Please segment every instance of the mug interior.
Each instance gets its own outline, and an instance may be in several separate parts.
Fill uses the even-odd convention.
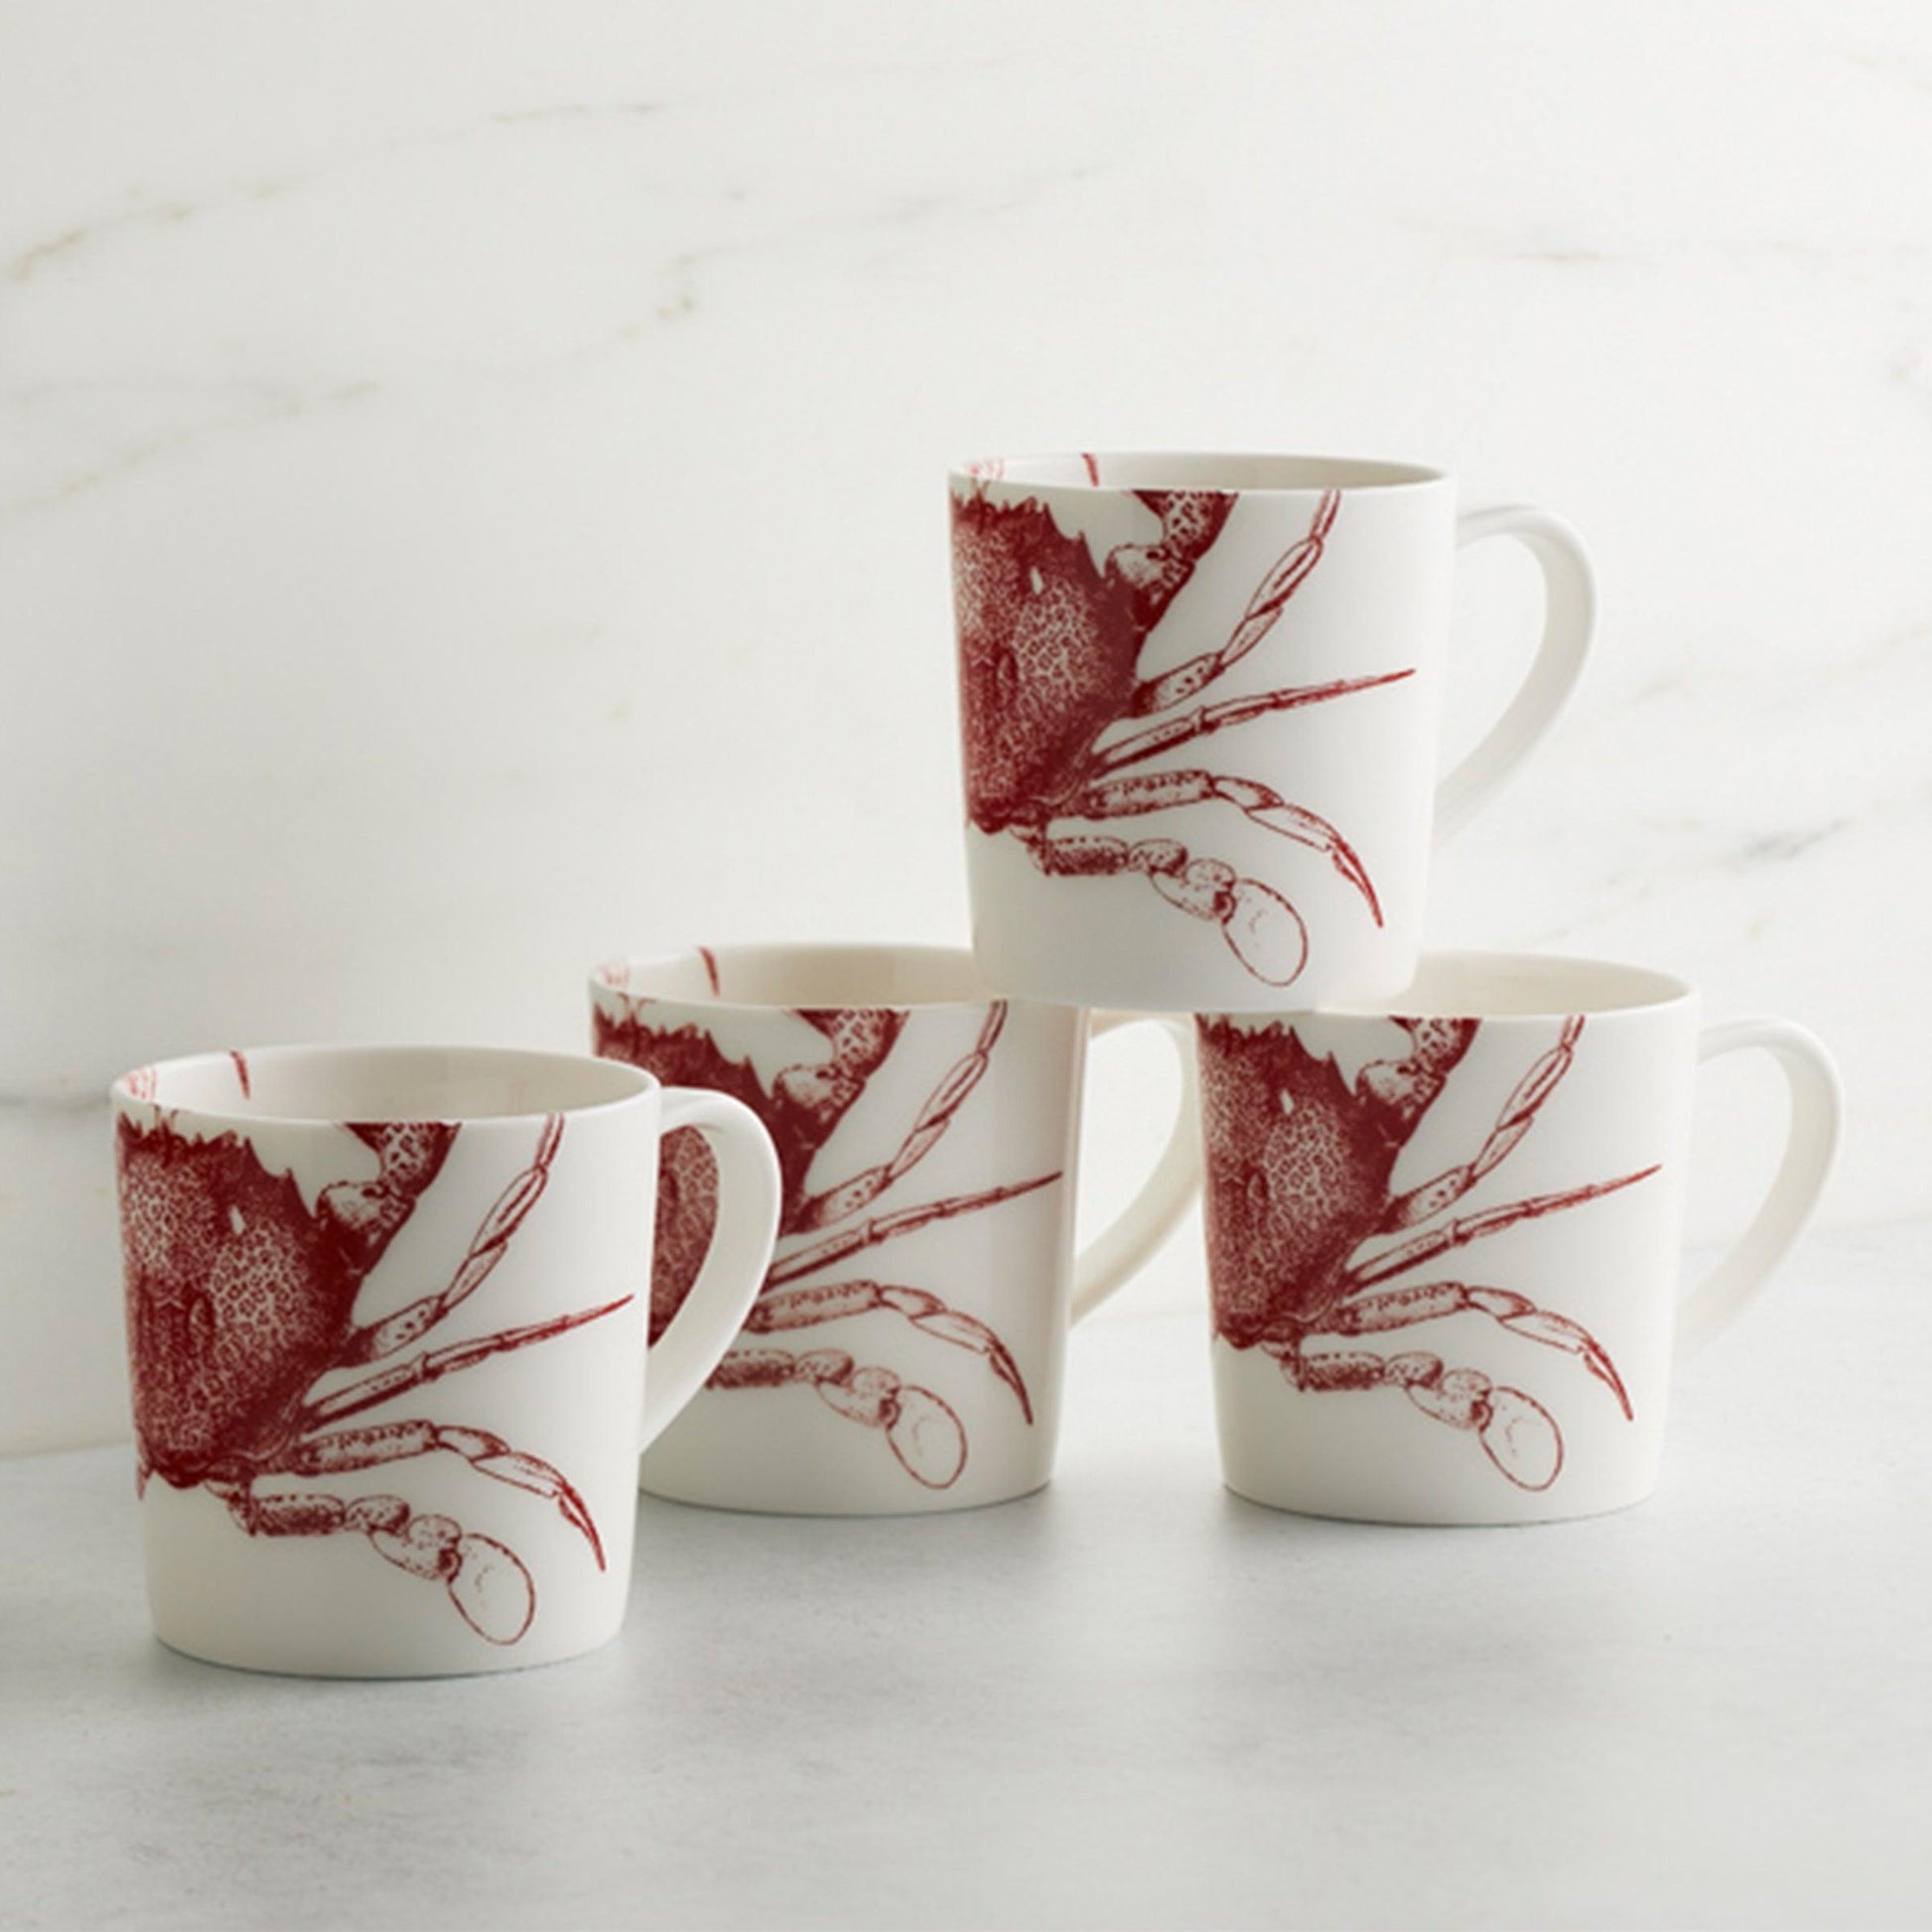
[[[646,958],[608,962],[593,973],[593,986],[635,997],[723,1007],[773,1008],[906,1009],[935,1006],[984,1005],[1000,998],[983,980],[970,953],[962,949],[907,945],[773,944],[699,948]]]
[[[125,1075],[113,1086],[115,1097],[153,1101],[163,1107],[237,1119],[327,1122],[459,1122],[575,1112],[633,1100],[656,1084],[651,1076],[627,1065],[576,1055],[500,1048],[297,1046],[218,1052],[172,1060]]]
[[[1398,1016],[1406,1018],[1498,1019],[1602,1014],[1656,1008],[1694,997],[1692,986],[1667,974],[1613,962],[1519,953],[1447,952],[1424,955],[1416,977],[1402,992],[1370,1003],[1330,1002],[1320,1012],[1338,1016]]]
[[[1424,466],[1364,459],[1233,453],[1133,452],[996,457],[961,465],[964,478],[1067,488],[1119,490],[1170,489],[1253,492],[1385,489],[1445,483],[1446,473]]]

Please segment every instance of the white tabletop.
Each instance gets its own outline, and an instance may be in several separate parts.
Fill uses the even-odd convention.
[[[1111,1309],[1080,1333],[1058,1479],[1035,1499],[963,1517],[832,1522],[730,1517],[646,1501],[629,1632],[602,1655],[547,1670],[452,1683],[349,1685],[252,1678],[174,1657],[146,1635],[126,1450],[94,1450],[0,1464],[0,1922],[8,1926],[564,1926],[1923,1925],[1932,1913],[1932,1627],[1927,1415],[1932,1413],[1932,1224],[1815,1236],[1760,1310],[1681,1380],[1665,1490],[1641,1510],[1577,1526],[1480,1532],[1374,1529],[1274,1516],[1217,1487],[1201,1322]]]

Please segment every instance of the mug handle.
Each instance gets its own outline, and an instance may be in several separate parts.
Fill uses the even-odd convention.
[[[762,1286],[774,1244],[780,1208],[780,1171],[769,1135],[751,1108],[728,1096],[705,1089],[669,1087],[662,1090],[659,1138],[686,1126],[704,1132],[719,1167],[719,1197],[713,1238],[698,1275],[676,1315],[648,1350],[641,1448],[647,1447],[697,1394],[735,1340]]]
[[[1182,1075],[1178,1108],[1167,1143],[1147,1180],[1122,1212],[1081,1251],[1075,1262],[1071,1317],[1077,1323],[1121,1287],[1172,1233],[1197,1194],[1202,1174],[1199,1150],[1197,1076],[1190,1029],[1182,1022],[1159,1014],[1095,1013],[1088,1015],[1090,1038],[1145,1021],[1166,1030],[1176,1048]]]
[[[1766,1196],[1744,1233],[1702,1283],[1678,1305],[1677,1347],[1680,1360],[1703,1348],[1743,1310],[1796,1240],[1813,1213],[1832,1167],[1842,1126],[1844,1093],[1835,1063],[1824,1045],[1805,1029],[1777,1018],[1753,1017],[1705,1029],[1699,1039],[1700,1062],[1739,1049],[1761,1047],[1776,1058],[1790,1088],[1790,1121],[1783,1159]]]
[[[1513,536],[1531,551],[1546,578],[1546,611],[1542,642],[1523,684],[1488,734],[1438,783],[1434,835],[1438,844],[1459,830],[1513,776],[1555,723],[1573,693],[1585,664],[1593,634],[1596,603],[1593,571],[1586,545],[1573,526],[1553,514],[1529,505],[1507,505],[1464,513],[1456,524],[1457,548],[1498,536]]]

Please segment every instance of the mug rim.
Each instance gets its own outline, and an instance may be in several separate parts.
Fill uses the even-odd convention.
[[[1408,985],[1392,995],[1371,1000],[1333,1001],[1306,1010],[1227,1010],[1195,1016],[1201,1022],[1290,1022],[1300,1017],[1334,1022],[1428,1019],[1474,1020],[1488,1027],[1581,1015],[1595,1022],[1658,1014],[1700,999],[1695,984],[1659,969],[1599,957],[1497,949],[1440,949],[1420,953],[1417,972]],[[1479,987],[1513,977],[1525,986],[1515,998],[1433,998],[1425,991],[1432,975],[1450,976],[1462,974]],[[1590,980],[1625,989],[1621,994],[1587,994],[1583,990]],[[1533,991],[1542,985],[1554,988],[1545,996]]]
[[[1452,483],[1452,474],[1436,466],[1395,459],[1256,451],[1111,450],[1082,452],[1034,452],[963,460],[948,467],[948,482],[969,487],[998,483],[1077,495],[1121,495],[1147,489],[1186,490],[1209,494],[1284,497],[1332,489],[1386,493],[1429,488]],[[1132,482],[1099,482],[1088,466],[1125,466],[1157,473],[1171,465],[1175,471],[1227,469],[1281,474],[1281,481],[1220,482],[1191,480],[1157,481],[1154,475]],[[1069,469],[1090,474],[1061,474]]]
[[[527,1126],[555,1115],[577,1118],[620,1111],[649,1099],[663,1084],[643,1069],[590,1055],[549,1049],[456,1044],[320,1042],[209,1050],[146,1063],[121,1074],[108,1087],[109,1100],[118,1109],[153,1107],[159,1112],[244,1131],[270,1126],[292,1129],[433,1124],[475,1128]],[[542,1077],[546,1071],[581,1082],[588,1078],[613,1089],[600,1097],[500,1110],[379,1107],[332,1111],[279,1111],[252,1105],[244,1087],[241,1106],[167,1100],[164,1085],[169,1076],[191,1076],[236,1064],[251,1076],[257,1065],[322,1061],[342,1066],[357,1060],[370,1063],[367,1079],[380,1078],[375,1065],[418,1062],[422,1071],[408,1070],[432,1091],[439,1066],[445,1085],[460,1075],[462,1062]],[[143,1093],[136,1083],[149,1075],[158,1090]]]
[[[690,946],[648,954],[619,955],[600,962],[587,977],[593,1003],[605,993],[633,1006],[653,1004],[696,1008],[723,1013],[769,1014],[807,1009],[908,1014],[930,1011],[982,1011],[996,1004],[1024,1008],[1035,1003],[998,992],[987,983],[970,948],[928,942],[861,941],[761,941]],[[973,990],[934,998],[816,999],[755,1000],[725,997],[718,991],[720,959],[746,964],[825,969],[845,960],[861,973],[906,963],[970,977]],[[618,981],[641,973],[689,966],[694,959],[704,962],[711,992],[653,992]]]

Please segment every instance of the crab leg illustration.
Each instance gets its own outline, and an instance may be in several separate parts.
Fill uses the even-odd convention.
[[[438,1514],[415,1515],[403,1498],[386,1494],[346,1501],[324,1493],[255,1493],[243,1486],[210,1481],[207,1486],[225,1502],[245,1533],[269,1537],[310,1537],[351,1532],[363,1534],[376,1554],[414,1577],[442,1583],[454,1606],[479,1636],[503,1647],[520,1640],[534,1618],[537,1596],[527,1569],[509,1548],[489,1537],[466,1532],[453,1518]]]
[[[1656,1165],[1613,1179],[1558,1191],[1489,1209],[1418,1235],[1353,1270],[1351,1279],[1358,1287],[1377,1283],[1448,1252],[1521,1222],[1587,1202],[1641,1181],[1657,1172]]]
[[[1564,1456],[1561,1433],[1547,1411],[1520,1390],[1495,1384],[1478,1370],[1447,1368],[1439,1356],[1420,1351],[1384,1358],[1364,1351],[1304,1356],[1294,1344],[1272,1344],[1265,1350],[1278,1361],[1291,1385],[1306,1393],[1359,1392],[1385,1386],[1402,1390],[1422,1412],[1447,1426],[1475,1433],[1490,1460],[1514,1485],[1534,1492],[1549,1488],[1561,1471]]]
[[[904,1315],[919,1331],[985,1356],[999,1379],[1012,1389],[1029,1424],[1033,1421],[1032,1405],[1016,1362],[994,1331],[983,1322],[947,1306],[938,1298],[920,1289],[859,1281],[783,1291],[760,1299],[745,1322],[745,1331],[761,1334],[811,1325],[878,1309],[888,1309]]]
[[[1075,815],[1096,820],[1147,813],[1212,798],[1234,804],[1255,823],[1327,856],[1340,875],[1359,891],[1380,925],[1382,916],[1373,886],[1358,856],[1333,826],[1313,812],[1285,800],[1269,787],[1250,780],[1223,777],[1203,770],[1182,770],[1126,776],[1095,784],[1077,798]],[[1154,871],[1179,871],[1185,864],[1185,853],[1176,845],[1173,850],[1174,863],[1149,868]]]
[[[804,1199],[788,1222],[786,1232],[803,1232],[830,1225],[860,1211],[918,1163],[938,1143],[990,1066],[993,1049],[1007,1022],[1006,1004],[996,1002],[989,1011],[973,1047],[942,1076],[893,1157],[842,1183]]]
[[[1331,700],[1402,681],[1414,674],[1406,670],[1339,680],[1218,702],[1159,723],[1094,753],[1091,763],[1096,773],[1113,771],[1253,719]]]
[[[1309,951],[1306,924],[1292,905],[1271,888],[1240,876],[1225,861],[1190,857],[1185,848],[1173,840],[1151,840],[1129,845],[1126,841],[1098,836],[1057,837],[1043,832],[1021,834],[1021,841],[1041,871],[1051,876],[1110,876],[1133,872],[1145,875],[1163,897],[1190,915],[1216,923],[1249,970],[1267,983],[1286,985],[1299,976]]]
[[[1220,679],[1264,639],[1319,563],[1340,509],[1340,491],[1320,495],[1308,532],[1270,568],[1223,645],[1145,680],[1135,670],[1143,645],[1220,533],[1236,499],[1222,491],[1138,491],[1163,526],[1156,543],[1115,547],[1097,572],[1082,540],[1062,537],[1037,499],[997,506],[982,493],[954,508],[969,817],[982,832],[1012,832],[1039,870],[1051,878],[1143,875],[1179,909],[1216,924],[1242,964],[1265,984],[1290,985],[1307,963],[1307,925],[1285,896],[1214,858],[1195,858],[1176,840],[1129,841],[1049,830],[1061,821],[1092,822],[1214,801],[1232,803],[1257,824],[1321,853],[1360,894],[1377,925],[1383,913],[1367,868],[1335,826],[1256,780],[1193,769],[1120,775],[1160,754],[1260,717],[1350,696],[1411,677],[1407,669],[1202,704],[1164,719]],[[1106,743],[1114,729],[1142,717],[1159,721]]]
[[[1060,1179],[1057,1172],[1023,1182],[1012,1183],[905,1208],[873,1218],[773,1264],[766,1277],[767,1289],[780,1286],[872,1247],[945,1219],[981,1210],[1034,1191]]]
[[[1537,1060],[1506,1101],[1482,1148],[1470,1162],[1450,1169],[1393,1200],[1385,1222],[1389,1230],[1414,1225],[1452,1205],[1501,1162],[1527,1134],[1538,1111],[1574,1063],[1576,1047],[1584,1027],[1581,1015],[1566,1018],[1557,1042]],[[1455,1040],[1473,1039],[1475,1030],[1465,1023],[1451,1034],[1439,1022],[1430,1034],[1421,1034],[1431,1023],[1412,1023],[1411,1032],[1424,1037],[1418,1062],[1427,1072],[1435,1066]],[[1400,1068],[1384,1071],[1385,1081],[1400,1082]]]
[[[551,1318],[421,1353],[311,1404],[304,1414],[304,1429],[340,1421],[490,1357],[537,1343],[615,1312],[629,1304],[633,1297],[624,1297],[597,1308]]]
[[[1257,644],[1273,628],[1288,601],[1318,565],[1340,507],[1340,491],[1331,489],[1321,494],[1308,534],[1280,558],[1257,589],[1226,644],[1216,651],[1204,653],[1167,673],[1139,684],[1129,708],[1130,715],[1143,716],[1169,710],[1216,681]]]
[[[1342,1336],[1384,1332],[1465,1311],[1485,1313],[1509,1331],[1578,1356],[1587,1369],[1614,1393],[1627,1419],[1634,1415],[1626,1390],[1609,1358],[1592,1336],[1578,1323],[1545,1310],[1516,1292],[1447,1281],[1358,1295],[1336,1307],[1326,1324],[1326,1332]]]
[[[576,1488],[548,1462],[523,1452],[491,1433],[462,1426],[445,1426],[422,1421],[402,1421],[310,1437],[290,1449],[267,1472],[319,1477],[371,1467],[437,1451],[456,1453],[483,1474],[554,1502],[566,1521],[588,1540],[601,1570],[606,1567],[602,1543],[588,1509]]]
[[[848,1420],[882,1431],[900,1465],[926,1488],[944,1489],[956,1481],[968,1457],[965,1432],[956,1413],[933,1392],[906,1383],[883,1367],[859,1367],[846,1352],[828,1348],[795,1355],[778,1348],[733,1350],[717,1370],[713,1385],[722,1388],[773,1388],[796,1384],[814,1388],[826,1405]]]
[[[544,1191],[563,1130],[562,1116],[548,1116],[532,1161],[508,1185],[489,1210],[448,1286],[438,1294],[423,1298],[377,1323],[370,1324],[350,1335],[340,1361],[345,1364],[381,1358],[405,1346],[442,1321],[452,1310],[482,1286],[506,1253],[510,1239]],[[392,1128],[369,1130],[353,1130],[372,1145],[392,1145],[400,1131]],[[341,1215],[343,1187],[328,1190]]]

